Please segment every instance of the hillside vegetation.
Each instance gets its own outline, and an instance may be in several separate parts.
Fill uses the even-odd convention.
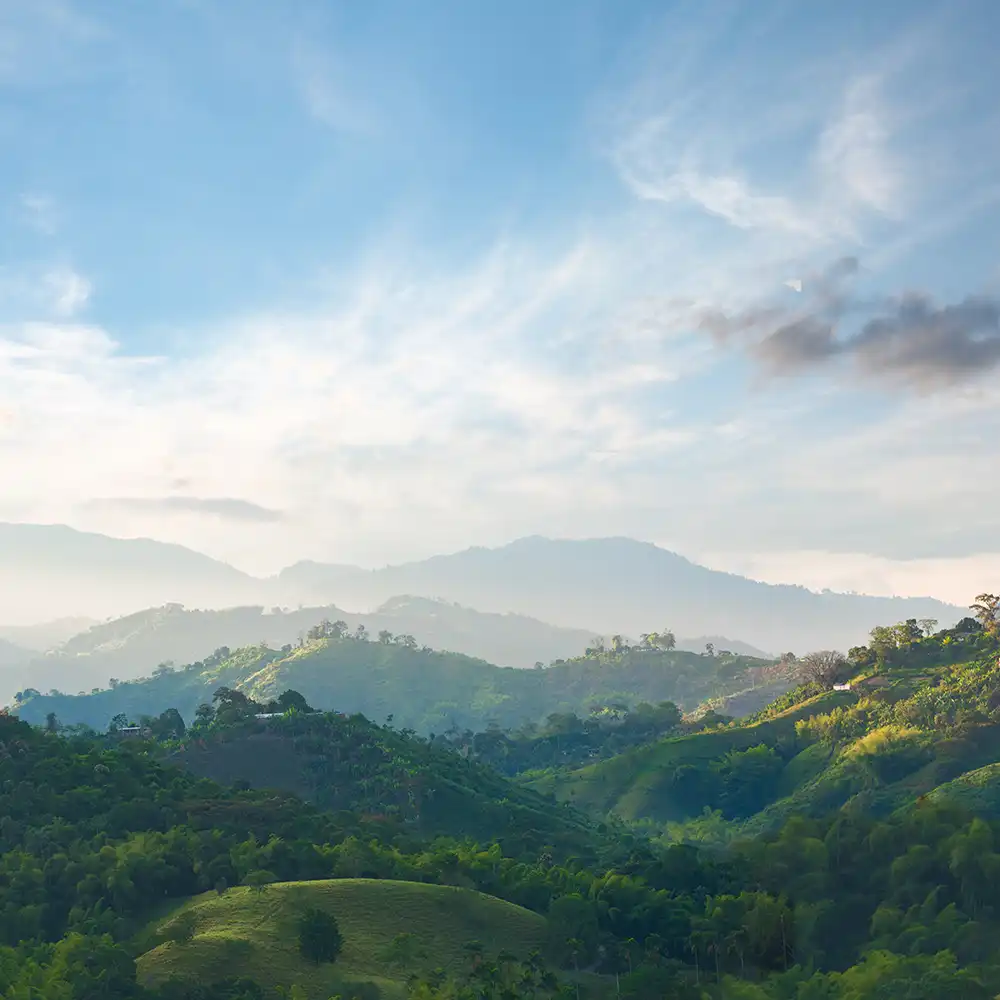
[[[292,711],[280,718],[257,720],[253,713],[266,707],[250,703],[239,693],[222,689],[214,717],[203,711],[199,724],[171,744],[166,761],[223,784],[288,791],[332,811],[351,810],[389,829],[397,828],[422,837],[447,835],[499,842],[506,852],[516,855],[549,851],[592,858],[597,838],[595,829],[574,811],[559,807],[533,790],[519,786],[492,769],[406,731],[401,732],[369,722],[365,717]]]
[[[468,944],[478,941],[486,955],[526,956],[545,947],[548,928],[544,916],[470,889],[392,880],[346,879],[269,884],[263,889],[241,887],[199,895],[154,925],[151,936],[161,940],[137,958],[138,981],[150,986],[161,985],[172,977],[208,980],[248,976],[266,988],[294,982],[310,996],[327,997],[364,983],[378,986],[385,996],[405,996],[408,978],[438,969],[458,976],[469,963]],[[345,945],[336,963],[312,963],[299,953],[296,922],[300,913],[310,906],[335,914]]]
[[[774,663],[717,651],[701,655],[646,643],[632,646],[615,636],[607,647],[596,645],[583,655],[531,670],[498,667],[470,657],[418,647],[413,637],[385,632],[372,639],[364,628],[350,633],[343,622],[325,622],[313,629],[304,645],[276,650],[263,645],[232,651],[226,648],[181,669],[163,666],[150,678],[121,683],[86,696],[42,695],[33,690],[20,693],[18,712],[29,721],[41,723],[51,711],[65,724],[83,723],[102,731],[118,713],[133,718],[175,707],[188,722],[221,685],[265,701],[290,688],[301,692],[316,708],[361,714],[380,721],[393,714],[397,724],[424,733],[440,733],[452,728],[484,730],[492,723],[508,729],[558,713],[588,714],[594,705],[674,702],[684,710],[694,709],[704,698],[745,689],[774,667]]]
[[[932,633],[911,621],[873,630],[871,644],[852,648],[848,657],[818,657],[816,676],[746,720],[715,726],[702,733],[669,737],[565,774],[556,772],[534,779],[532,786],[600,816],[608,812],[633,822],[676,823],[714,813],[731,824],[725,835],[776,828],[796,815],[819,817],[851,805],[881,816],[922,796],[974,805],[979,815],[996,815],[995,763],[1000,757],[1000,665],[993,633],[971,618],[953,628]]]
[[[597,765],[627,779],[621,760],[674,753],[666,767],[683,774],[680,792],[718,795],[718,819],[732,834],[726,847],[644,840],[622,827],[601,829],[574,818],[576,837],[549,845],[531,812],[507,808],[504,842],[465,834],[455,811],[441,812],[433,829],[420,826],[430,783],[451,772],[474,790],[515,786],[450,748],[361,720],[312,715],[302,695],[287,691],[265,707],[280,714],[262,721],[239,692],[222,692],[194,728],[224,741],[261,721],[315,743],[321,768],[340,766],[341,799],[325,809],[275,791],[228,788],[167,763],[165,756],[188,731],[176,710],[151,718],[149,738],[133,738],[116,726],[109,734],[62,734],[55,718],[40,729],[0,715],[0,995],[11,1000],[322,1000],[328,987],[346,998],[398,994],[404,969],[408,993],[421,1000],[622,996],[628,1000],[859,1000],[869,998],[988,1000],[1000,991],[996,941],[1000,932],[1000,819],[970,811],[988,801],[995,772],[1000,599],[980,619],[934,635],[910,622],[882,632],[844,658],[820,655],[802,664],[811,679],[746,723],[730,726],[707,714],[707,730],[636,749]],[[860,792],[809,792],[838,771],[868,781]],[[496,898],[452,893],[451,912],[435,909],[446,885]],[[419,940],[393,932],[404,921],[421,921]],[[370,815],[371,799],[388,796],[398,809]],[[387,939],[393,950],[380,974],[371,969]],[[289,949],[292,920],[297,930],[298,958]],[[467,941],[465,929],[488,939]]]

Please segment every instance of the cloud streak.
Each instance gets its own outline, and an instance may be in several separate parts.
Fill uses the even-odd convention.
[[[145,514],[159,514],[190,513],[210,516],[233,521],[257,523],[273,523],[283,520],[283,512],[266,508],[246,500],[234,498],[207,498],[188,496],[168,496],[164,497],[126,497],[97,499],[90,502],[90,507],[116,510],[133,511]]]

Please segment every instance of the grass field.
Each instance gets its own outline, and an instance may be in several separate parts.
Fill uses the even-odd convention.
[[[505,950],[524,958],[533,948],[543,948],[546,926],[544,917],[491,896],[461,888],[385,880],[341,879],[271,884],[261,892],[244,886],[196,897],[160,920],[150,931],[155,945],[137,959],[140,981],[150,985],[175,976],[208,982],[231,976],[250,976],[266,987],[299,985],[309,1000],[324,1000],[339,993],[346,981],[375,983],[385,997],[403,997],[406,979],[411,973],[437,967],[459,972],[469,962],[463,946],[477,939],[489,956]],[[343,952],[335,964],[314,965],[299,956],[296,919],[305,907],[316,907],[335,914],[344,940]],[[162,940],[172,926],[189,921],[194,935],[186,942]],[[401,942],[397,935],[413,935]]]

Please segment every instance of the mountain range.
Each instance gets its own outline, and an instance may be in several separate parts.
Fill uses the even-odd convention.
[[[932,618],[949,625],[963,616],[964,610],[930,598],[897,598],[813,592],[799,586],[767,584],[700,566],[673,552],[625,537],[566,541],[530,536],[495,549],[477,548],[379,569],[307,561],[298,563],[269,578],[258,578],[185,547],[146,539],[117,539],[60,526],[0,524],[0,621],[29,622],[69,615],[105,618],[171,602],[208,609],[244,605],[334,605],[359,611],[376,608],[400,594],[457,602],[486,612],[519,614],[592,634],[637,634],[667,627],[687,635],[729,635],[762,649],[800,652],[819,647],[846,648],[863,640],[874,625],[909,618]]]
[[[211,610],[189,610],[176,603],[152,608],[93,625],[40,654],[0,639],[0,704],[24,688],[78,692],[106,686],[111,678],[125,681],[148,675],[162,663],[181,665],[196,662],[220,647],[235,649],[264,642],[274,648],[299,642],[319,622],[344,620],[352,631],[362,626],[373,639],[381,632],[412,636],[418,644],[458,653],[502,666],[528,667],[581,654],[594,638],[589,631],[553,626],[524,615],[485,613],[451,603],[416,597],[394,597],[369,614],[354,614],[332,605],[266,611],[261,605]],[[744,643],[721,637],[678,638],[678,650],[701,652],[707,643],[743,655],[765,658],[769,655]],[[58,623],[48,630],[39,627],[36,634],[55,633]]]

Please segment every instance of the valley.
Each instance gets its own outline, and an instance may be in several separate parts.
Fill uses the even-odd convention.
[[[388,997],[545,996],[782,1000],[791,988],[838,1000],[871,995],[992,997],[1000,988],[993,941],[1000,924],[994,905],[995,843],[1000,843],[1000,603],[985,595],[956,626],[938,630],[909,621],[874,628],[868,644],[785,662],[676,651],[651,632],[640,646],[594,644],[582,655],[538,669],[499,668],[467,657],[365,638],[325,621],[290,651],[251,646],[83,698],[30,695],[1,720],[0,932],[9,947],[29,939],[53,942],[29,961],[9,952],[4,973],[11,987],[50,976],[85,984],[98,966],[117,995],[144,998],[314,996]],[[721,714],[720,686],[759,681],[770,701],[738,720]],[[454,719],[428,698],[444,690],[455,696]],[[11,880],[15,862],[21,871],[50,871],[45,880]],[[94,722],[63,723],[54,706],[71,718],[93,711]]]

